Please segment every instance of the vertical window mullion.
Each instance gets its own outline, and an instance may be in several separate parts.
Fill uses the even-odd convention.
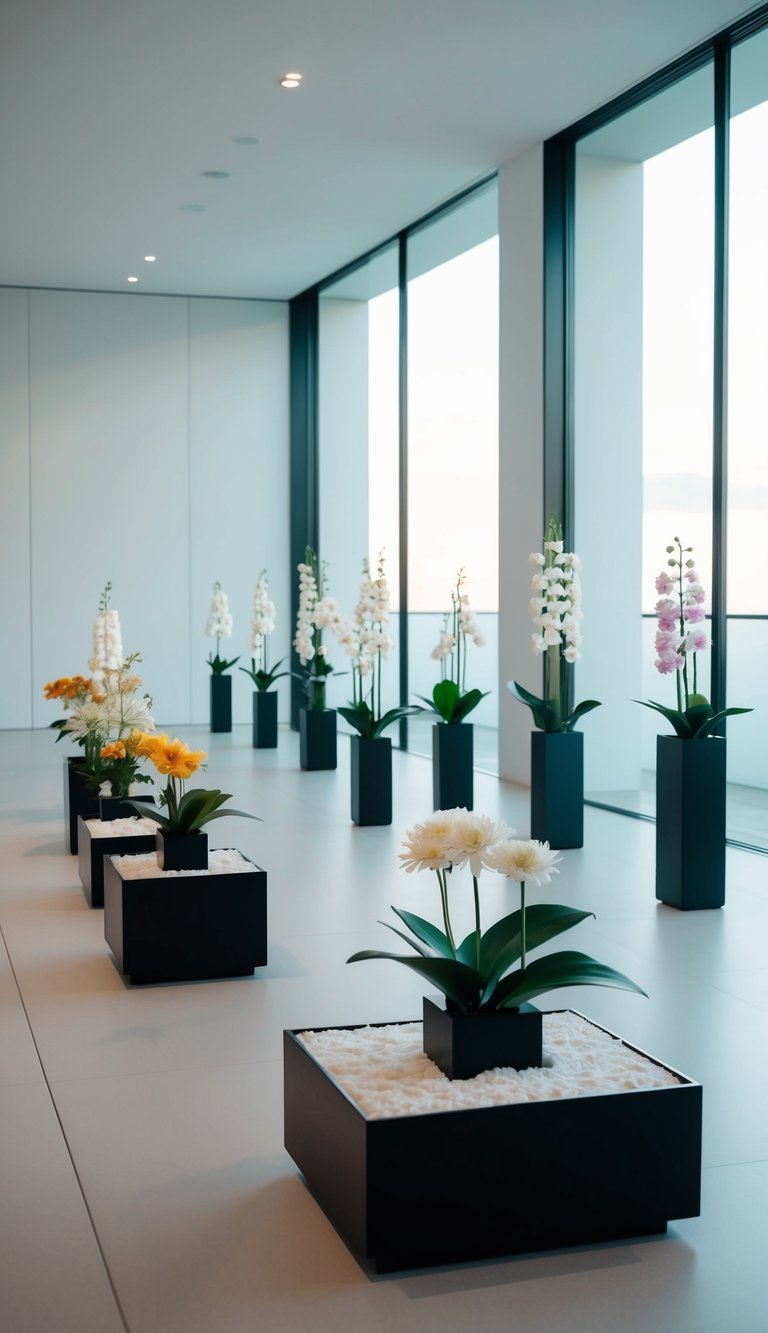
[[[409,702],[409,631],[408,608],[408,309],[407,286],[407,236],[403,231],[399,236],[398,270],[399,286],[399,344],[398,357],[399,379],[399,625],[399,672],[400,706],[407,706]],[[408,718],[402,718],[399,723],[400,748],[404,750],[408,749]]]
[[[730,92],[730,44],[725,40],[716,45],[714,67],[715,156],[714,206],[715,210],[714,296],[713,457],[712,631],[711,688],[712,702],[716,712],[726,707],[727,621],[727,540],[728,498],[727,491],[728,253]]]

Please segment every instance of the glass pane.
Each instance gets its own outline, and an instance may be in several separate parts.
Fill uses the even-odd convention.
[[[469,718],[475,725],[475,764],[498,772],[498,680],[497,659],[498,573],[498,242],[497,195],[495,183],[420,230],[408,242],[408,426],[409,666],[411,693],[429,697],[442,669],[431,653],[439,641],[459,569],[466,571],[465,592],[476,617],[478,645],[470,641],[465,686],[491,692]],[[409,722],[409,748],[431,755],[431,720],[417,719]]]
[[[765,443],[768,397],[766,370],[768,363],[768,257],[765,238],[768,233],[768,32],[763,32],[734,49],[732,60],[732,117],[730,125],[728,431],[728,517],[727,604],[728,618],[727,704],[757,707],[755,713],[728,723],[728,837],[768,848],[768,718],[761,707],[764,654],[768,644],[768,586],[764,572],[765,531],[768,521],[768,454]]]
[[[390,627],[396,645],[382,672],[382,703],[385,710],[399,702],[398,634],[399,542],[399,390],[398,386],[399,322],[398,249],[395,243],[320,293],[319,309],[319,494],[321,558],[326,563],[330,593],[339,600],[343,615],[352,617],[357,600],[364,558],[375,568],[383,551],[393,610]],[[345,704],[352,694],[347,659],[342,648],[331,640],[328,649],[338,678],[330,677],[328,705]],[[397,744],[397,730],[389,732]]]
[[[575,534],[565,536],[584,560],[584,647],[576,673],[576,698],[599,698],[604,705],[586,720],[586,796],[620,808],[647,813],[654,803],[656,733],[670,730],[660,717],[632,701],[649,698],[676,707],[675,677],[655,670],[655,579],[668,560],[666,548],[678,536],[692,551],[708,596],[711,588],[714,196],[713,78],[710,65],[579,142],[576,159],[574,374]],[[709,652],[699,653],[700,691],[708,690]]]

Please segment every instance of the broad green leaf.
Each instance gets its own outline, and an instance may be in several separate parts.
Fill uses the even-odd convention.
[[[435,709],[443,718],[446,723],[452,722],[460,697],[460,691],[458,685],[449,677],[435,684],[433,691],[433,700]]]
[[[366,950],[354,954],[347,959],[348,963],[373,959],[391,960],[403,964],[428,980],[465,1012],[477,1003],[481,986],[481,976],[472,968],[454,959],[403,956],[372,950]]]
[[[678,710],[669,708],[653,701],[632,700],[639,704],[661,713],[672,725],[677,735],[683,739],[692,739],[691,727],[684,714]]]
[[[477,932],[474,930],[464,938],[457,949],[456,954],[457,959],[470,967],[475,967],[476,955],[476,942]]]
[[[387,922],[380,921],[379,924],[381,924],[394,933],[424,958],[430,956],[425,946]]]
[[[453,958],[453,954],[446,934],[431,922],[419,916],[393,906],[392,910],[407,927],[421,942],[434,950],[442,957]]]
[[[199,815],[193,827],[196,829],[216,819],[231,817],[243,817],[252,819],[259,822],[263,822],[260,817],[248,812],[241,811],[230,807],[214,810],[216,811],[206,814],[201,824]]]
[[[133,808],[138,815],[154,820],[162,828],[167,831],[170,827],[170,821],[165,815],[161,814],[157,807],[150,806],[143,802],[129,800],[128,802]]]
[[[751,708],[745,708],[733,707],[721,711],[711,716],[694,735],[694,739],[703,738],[710,735],[716,727],[719,721],[728,716],[748,713],[755,710]]]
[[[374,725],[373,730],[372,739],[376,739],[380,737],[385,730],[396,721],[402,718],[419,714],[424,711],[419,705],[412,705],[411,706],[397,707],[390,710],[383,715]]]
[[[490,1009],[517,1008],[521,1004],[553,989],[579,985],[597,985],[630,990],[645,995],[645,991],[625,975],[580,952],[564,951],[549,955],[528,965],[523,972],[518,970],[500,981],[484,1007]]]
[[[364,739],[373,739],[375,722],[371,710],[364,701],[354,706],[344,707],[340,706],[337,711]]]
[[[586,700],[575,707],[566,721],[565,726],[565,731],[573,731],[576,723],[585,715],[601,705],[600,701],[592,700]]]
[[[483,936],[481,942],[481,970],[486,982],[486,994],[512,965],[519,960],[521,947],[521,912],[517,911],[493,925]],[[595,913],[556,904],[534,904],[526,909],[526,948],[529,953],[552,939],[577,925]]]
[[[531,710],[535,726],[540,729],[547,732],[558,729],[555,711],[547,701],[534,695],[516,682],[508,682],[507,689]]]
[[[454,711],[453,718],[454,723],[460,723],[481,701],[490,692],[483,692],[477,689],[472,689],[462,695]]]

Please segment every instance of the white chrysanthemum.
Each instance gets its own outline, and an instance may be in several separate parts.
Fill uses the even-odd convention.
[[[217,581],[214,585],[213,594],[209,610],[209,616],[205,628],[206,636],[219,639],[231,637],[233,628],[233,618],[229,611],[228,597],[222,590],[221,585]]]
[[[451,863],[457,867],[468,865],[473,876],[479,876],[489,854],[499,841],[510,836],[513,831],[502,821],[495,822],[489,817],[460,808],[454,811],[448,842],[448,853]]]
[[[448,868],[451,859],[447,856],[448,834],[451,825],[451,821],[437,821],[434,816],[407,832],[402,844],[407,850],[398,856],[406,873],[428,869],[436,870]]]
[[[492,848],[485,860],[486,866],[518,882],[532,880],[538,884],[549,883],[553,873],[559,873],[555,863],[563,859],[556,852],[551,850],[548,842],[509,839],[500,842]]]

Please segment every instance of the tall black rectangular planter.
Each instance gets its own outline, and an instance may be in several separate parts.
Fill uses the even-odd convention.
[[[253,691],[253,711],[252,742],[253,748],[276,748],[278,743],[278,695],[276,691],[257,691]]]
[[[548,733],[534,730],[531,735],[531,838],[548,842],[553,849],[579,848],[583,846],[583,734],[579,732]]]
[[[230,873],[168,874],[139,879],[123,878],[117,861],[110,857],[105,862],[105,937],[123,974],[127,975],[133,984],[154,984],[250,975],[267,961],[267,873],[255,865],[248,871]]]
[[[232,728],[232,676],[222,673],[212,673],[210,680],[210,731],[215,732],[230,732]]]
[[[335,709],[326,709],[322,710],[302,708],[299,715],[300,749],[300,765],[303,770],[311,771],[326,770],[335,770],[337,766],[337,715]]]
[[[361,826],[388,825],[392,823],[392,764],[391,739],[383,737],[371,740],[354,735],[351,739],[351,818],[354,823]]]
[[[104,908],[104,871],[105,857],[113,855],[135,855],[155,851],[155,833],[141,830],[135,834],[123,834],[116,836],[93,836],[87,823],[80,816],[78,834],[78,870],[86,902],[93,908]],[[136,811],[130,810],[129,816],[136,817]]]
[[[351,1249],[381,1272],[663,1233],[669,1220],[699,1215],[700,1208],[702,1086],[678,1074],[677,1085],[506,1105],[369,1119],[300,1041],[298,1032],[284,1032],[285,1145],[319,1203]]]
[[[712,909],[723,907],[725,899],[726,739],[718,737],[689,741],[673,736],[657,736],[656,817],[656,898],[680,910]]]
[[[88,819],[99,817],[99,798],[97,792],[91,792],[86,787],[83,772],[84,759],[78,756],[68,756],[64,764],[64,793],[65,839],[68,843],[70,854],[78,855],[78,816]]]
[[[463,807],[470,811],[473,807],[473,725],[468,723],[451,724],[436,723],[432,730],[433,782],[433,801],[435,811]]]

